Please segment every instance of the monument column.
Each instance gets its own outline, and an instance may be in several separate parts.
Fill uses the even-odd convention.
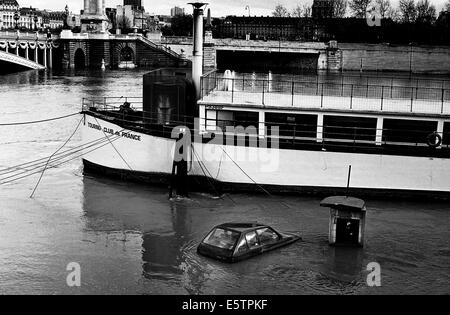
[[[103,15],[103,0],[97,0],[97,10],[96,14],[99,15]]]
[[[81,15],[82,33],[104,34],[108,34],[108,29],[109,20],[106,15],[105,8],[105,0],[85,0],[85,5],[88,9]]]

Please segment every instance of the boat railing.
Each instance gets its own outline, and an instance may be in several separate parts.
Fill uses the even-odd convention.
[[[440,88],[416,86],[405,86],[360,84],[298,81],[258,79],[251,75],[229,78],[211,71],[202,77],[201,92],[201,100],[207,103],[271,106],[284,107],[347,110],[420,113],[429,114],[450,114],[450,88],[444,87]]]
[[[91,98],[82,98],[82,110],[89,110],[93,108],[106,111],[111,110],[116,110],[125,104],[129,104],[130,108],[137,110],[142,110],[143,106],[143,97],[93,97]]]
[[[125,113],[121,112],[118,106],[112,105],[106,106],[91,107],[92,103],[87,101],[85,111],[100,116],[128,129],[136,130],[170,138],[174,128],[182,126],[189,126],[192,137],[209,134],[214,136],[206,136],[206,139],[215,139],[216,145],[220,135],[224,144],[233,139],[232,141],[248,143],[253,140],[262,141],[276,142],[283,146],[301,147],[304,145],[321,146],[325,149],[330,146],[337,147],[344,149],[387,147],[405,148],[403,150],[431,150],[428,137],[431,134],[438,134],[441,138],[440,149],[450,149],[450,131],[446,130],[439,132],[433,129],[387,128],[380,129],[376,127],[350,126],[329,124],[325,125],[302,123],[271,122],[267,121],[262,124],[257,121],[233,120],[223,120],[204,118],[195,120],[188,116],[175,116],[165,122],[159,113],[154,112],[132,111]]]

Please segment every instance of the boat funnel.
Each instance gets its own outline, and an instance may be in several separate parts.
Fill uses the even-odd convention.
[[[197,2],[193,3],[188,3],[193,6],[194,11],[193,12],[193,54],[192,77],[197,95],[197,99],[200,99],[201,93],[201,77],[203,74],[203,20],[204,11],[203,8],[208,3]]]

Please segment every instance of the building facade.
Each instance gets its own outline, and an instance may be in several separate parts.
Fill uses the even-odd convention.
[[[253,39],[260,40],[293,40],[310,41],[315,39],[317,30],[313,21],[309,18],[275,17],[245,17],[229,16],[224,19],[213,19],[213,29],[214,37],[219,38]]]
[[[119,6],[116,7],[116,15],[117,27],[124,30],[133,28],[137,28],[138,30],[142,30],[147,28],[147,20],[148,16],[145,12],[144,8],[142,6],[130,5]]]
[[[64,25],[64,21],[66,18],[66,13],[62,11],[45,11],[45,9],[42,13],[43,23],[43,28],[48,29],[62,29]]]
[[[334,6],[335,8],[334,0],[315,0],[313,1],[312,10],[312,17],[315,19],[320,19],[333,18],[334,16]]]
[[[38,30],[42,29],[43,25],[43,12],[40,11],[35,8],[29,7],[31,8],[20,8],[19,11],[20,15],[20,19],[18,21],[18,28],[24,30]]]
[[[171,9],[171,17],[177,16],[180,15],[184,15],[185,13],[185,12],[184,8],[181,8],[176,6]]]
[[[0,0],[0,29],[18,29],[24,31],[34,31],[46,29],[61,29],[64,25],[64,21],[66,18],[66,13],[63,11],[50,11],[44,10],[42,11],[36,8],[30,7],[20,7],[19,4],[16,0]],[[79,15],[77,20],[76,15],[70,15],[75,18],[73,24],[74,25],[79,24]]]
[[[142,0],[124,0],[124,6],[133,6],[131,7],[135,10],[142,10]]]
[[[19,11],[19,5],[17,1],[15,0],[0,0],[0,29],[10,29],[15,28],[16,24],[16,22],[14,19],[15,13]]]

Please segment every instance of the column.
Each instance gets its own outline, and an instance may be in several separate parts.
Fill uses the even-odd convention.
[[[443,120],[439,120],[438,123],[437,129],[437,133],[442,137],[443,140],[444,138],[444,122]]]
[[[49,68],[52,69],[53,67],[53,60],[52,53],[53,49],[54,48],[50,47],[49,52]]]
[[[382,145],[383,137],[383,132],[384,118],[382,117],[378,117],[377,120],[376,140],[376,144],[377,146],[381,146]]]
[[[206,128],[206,112],[205,105],[199,105],[199,129],[200,133],[201,133],[205,132]]]
[[[25,54],[26,59],[29,60],[29,47],[27,42],[27,44]]]
[[[202,7],[206,4],[200,3],[190,3],[194,6],[193,23],[193,43],[194,41],[193,50],[192,75],[193,80],[197,95],[197,99],[199,99],[201,95],[200,84],[201,86],[201,77],[203,74],[203,11]]]
[[[89,0],[84,0],[84,14],[90,13],[89,12]]]
[[[259,126],[258,130],[259,136],[260,138],[264,138],[266,136],[265,129],[265,112],[263,111],[259,111]]]
[[[44,67],[47,68],[47,47],[45,47],[44,50]]]
[[[38,63],[39,63],[38,56],[38,48],[37,43],[36,41],[36,46],[34,50],[35,58],[35,62]]]
[[[318,115],[317,126],[317,139],[316,141],[320,143],[323,142],[323,129],[324,115],[319,113]]]
[[[103,1],[101,0],[96,0],[97,2],[97,10],[96,14],[98,15],[102,15],[102,11]]]

